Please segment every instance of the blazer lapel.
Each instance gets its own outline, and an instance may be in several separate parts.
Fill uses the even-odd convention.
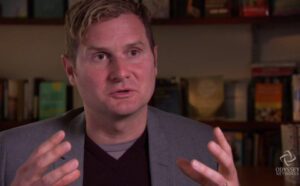
[[[171,161],[171,157],[170,152],[166,138],[164,133],[160,126],[158,117],[149,109],[148,114],[147,124],[149,147],[149,156],[150,166],[151,180],[152,186],[173,185],[172,180],[172,171],[170,167]],[[72,150],[54,164],[54,168],[60,166],[73,158],[77,158],[79,162],[79,169],[81,173],[80,177],[72,186],[83,186],[83,173],[84,151],[84,146],[85,124],[85,120],[83,112],[82,112],[67,124],[69,125],[66,131],[66,140],[72,144]]]
[[[79,179],[71,185],[74,186],[82,186],[83,184],[83,172],[84,152],[84,143],[85,127],[85,123],[84,112],[81,112],[80,114],[73,119],[67,123],[66,135],[66,139],[65,140],[70,142],[72,146],[72,150],[54,164],[56,168],[60,166],[70,160],[74,158],[76,158],[79,162],[79,168],[81,175]]]
[[[171,161],[170,152],[168,148],[168,144],[164,133],[163,132],[159,123],[159,120],[155,114],[149,109],[148,113],[147,126],[148,133],[149,139],[148,138],[149,144],[150,169],[152,186],[170,185],[174,185],[170,182],[172,182],[171,175],[172,173],[170,167],[169,168]]]

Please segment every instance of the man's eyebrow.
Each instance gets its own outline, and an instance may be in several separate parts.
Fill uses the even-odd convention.
[[[126,45],[126,47],[131,48],[129,47],[140,46],[144,46],[145,45],[144,42],[140,41],[136,41],[138,42],[134,42]]]
[[[87,49],[87,51],[108,51],[110,50],[104,47],[90,46],[88,46]]]
[[[105,47],[91,46],[87,46],[86,50],[89,51],[100,51],[109,52],[110,50],[110,49]],[[137,46],[143,46],[141,47],[145,46],[145,43],[141,41],[136,41],[138,42],[134,42],[132,43],[126,44],[124,48],[129,48]]]

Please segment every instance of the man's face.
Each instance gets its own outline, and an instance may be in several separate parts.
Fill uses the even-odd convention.
[[[156,48],[152,51],[147,38],[144,26],[137,16],[130,14],[123,14],[118,17],[101,23],[96,23],[89,27],[83,40],[79,46],[76,61],[76,67],[72,66],[70,61],[65,60],[65,68],[71,68],[71,70],[66,69],[70,81],[77,87],[83,101],[84,106],[86,110],[103,115],[112,116],[124,116],[132,114],[147,108],[147,105],[153,93],[157,71],[157,61]]]

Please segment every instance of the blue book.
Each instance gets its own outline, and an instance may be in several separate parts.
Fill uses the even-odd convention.
[[[64,0],[33,0],[33,17],[36,18],[63,18],[64,16],[65,11],[67,7],[67,2]]]
[[[23,18],[27,17],[28,13],[28,4],[27,0],[0,0],[0,3],[2,10],[1,9],[2,15],[0,16],[4,17],[11,18]]]

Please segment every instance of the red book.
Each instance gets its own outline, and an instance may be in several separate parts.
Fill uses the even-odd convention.
[[[244,17],[260,17],[269,16],[269,9],[268,0],[244,0],[241,2],[240,11],[240,15]]]

